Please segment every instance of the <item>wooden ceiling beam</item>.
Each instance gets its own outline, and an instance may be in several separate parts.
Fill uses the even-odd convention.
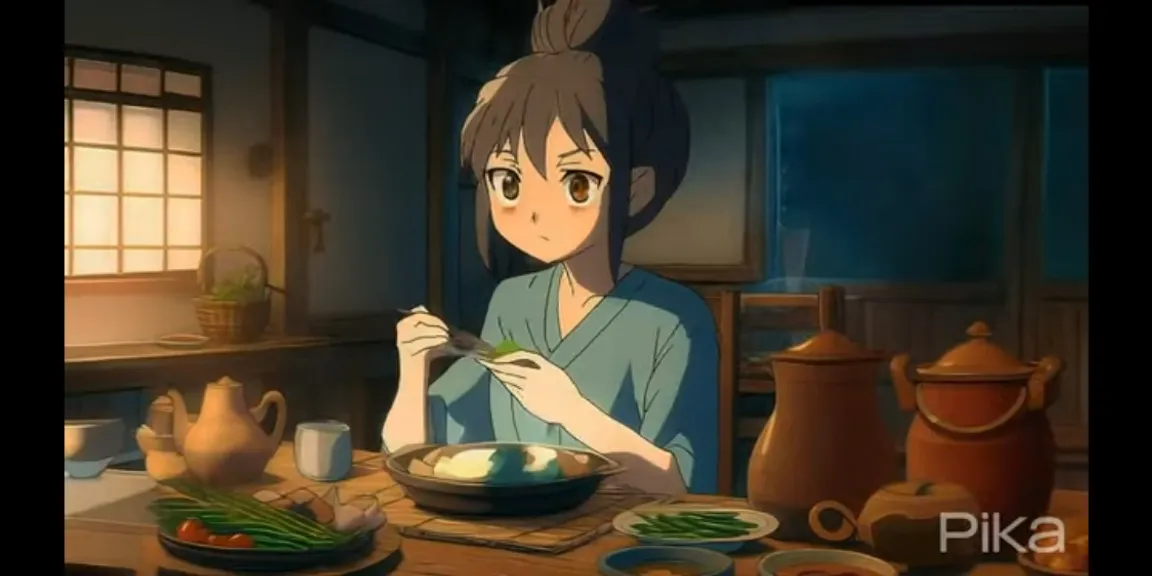
[[[345,6],[329,0],[249,0],[271,10],[280,2],[301,1],[304,15],[310,24],[327,29],[412,56],[425,57],[428,51],[426,35],[422,32],[411,29],[373,14]]]

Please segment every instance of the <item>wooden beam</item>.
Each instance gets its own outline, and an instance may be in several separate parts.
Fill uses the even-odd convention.
[[[271,11],[272,22],[270,75],[271,79],[271,145],[273,156],[273,170],[270,208],[271,232],[269,267],[270,283],[283,289],[285,293],[273,298],[272,328],[283,334],[304,334],[307,330],[309,279],[307,269],[309,250],[304,218],[308,203],[308,175],[309,73],[308,23],[301,6],[308,0],[277,0]]]
[[[455,188],[455,171],[450,178],[447,163],[452,152],[451,123],[452,114],[451,73],[452,35],[449,30],[457,23],[452,21],[457,2],[431,2],[425,12],[425,28],[428,34],[426,65],[427,128],[426,152],[427,188],[426,196],[427,306],[436,314],[444,314],[444,283],[445,271],[444,234],[445,194],[450,181]]]
[[[352,8],[327,0],[300,0],[300,10],[309,24],[324,28],[409,55],[420,57],[425,57],[427,50],[427,41],[424,33],[416,31],[373,14]],[[256,4],[272,9],[280,0],[250,0]]]

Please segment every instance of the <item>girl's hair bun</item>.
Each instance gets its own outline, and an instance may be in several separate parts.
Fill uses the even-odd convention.
[[[655,61],[657,44],[655,30],[641,15],[629,0],[556,0],[546,7],[541,3],[533,22],[531,33],[531,45],[533,53],[544,54],[558,54],[571,51],[586,51],[602,56],[610,54],[612,61],[626,60],[631,62],[648,64]]]

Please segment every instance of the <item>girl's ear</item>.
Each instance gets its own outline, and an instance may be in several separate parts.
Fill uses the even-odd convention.
[[[655,171],[650,167],[637,167],[632,169],[631,174],[631,181],[629,211],[629,216],[634,216],[644,209],[653,199],[655,195]]]

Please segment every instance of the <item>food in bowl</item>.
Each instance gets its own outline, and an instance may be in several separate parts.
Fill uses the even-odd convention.
[[[413,459],[408,466],[408,471],[415,475],[451,480],[500,484],[534,483],[545,482],[584,475],[592,472],[592,466],[587,455],[565,451],[542,445],[469,446],[446,446],[433,449],[421,458]]]
[[[774,552],[763,557],[758,566],[759,576],[898,576],[899,573],[893,565],[878,558],[864,553],[845,550],[809,548]]]
[[[626,570],[626,572],[632,576],[701,576],[703,573],[696,565],[689,562],[677,561],[654,561],[641,563]]]
[[[883,576],[879,573],[868,569],[848,566],[842,564],[832,563],[818,563],[795,566],[776,571],[776,576]]]
[[[1039,567],[1056,572],[1089,572],[1089,562],[1088,524],[1086,515],[1061,519],[1064,525],[1064,536],[1065,540],[1063,550],[1047,552],[1034,552],[1030,559]],[[1036,543],[1038,547],[1046,548],[1058,544],[1055,536],[1051,537],[1038,539]]]
[[[671,539],[697,539],[701,540],[712,539],[735,538],[746,536],[761,526],[740,519],[738,513],[729,511],[683,511],[685,512],[647,514],[636,512],[642,521],[630,526],[641,535]]]

